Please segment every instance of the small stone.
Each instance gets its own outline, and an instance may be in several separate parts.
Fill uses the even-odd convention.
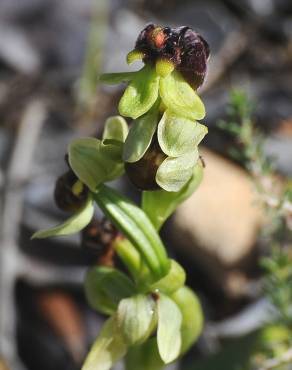
[[[201,153],[206,164],[202,183],[194,194],[180,206],[174,216],[174,228],[171,236],[174,240],[174,246],[184,250],[186,254],[194,258],[196,262],[202,264],[210,278],[220,289],[234,295],[234,284],[230,284],[229,280],[237,270],[244,270],[251,265],[252,259],[259,230],[265,221],[259,198],[247,173],[239,167],[231,162],[208,150],[204,149]],[[240,281],[246,281],[242,277]]]

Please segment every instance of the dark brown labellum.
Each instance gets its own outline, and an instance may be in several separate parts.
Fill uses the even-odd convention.
[[[193,88],[196,89],[202,85],[206,74],[207,66],[207,61],[210,54],[209,45],[200,34],[197,33],[187,26],[175,28],[166,27],[162,28],[153,24],[148,24],[141,32],[136,42],[135,49],[141,51],[144,55],[144,62],[153,64],[159,59],[166,59],[172,62],[176,68],[180,71]]]
[[[78,179],[75,175],[72,170],[70,170],[58,178],[55,186],[54,197],[56,205],[62,210],[70,212],[75,212],[79,210],[83,206],[84,206],[87,199],[88,192],[88,188],[84,185],[82,191],[78,195],[74,194],[72,188]]]
[[[144,155],[139,161],[133,163],[125,162],[125,170],[129,178],[134,185],[141,190],[159,190],[160,188],[155,179],[158,168],[163,161],[167,157],[160,148],[155,134],[152,142],[149,148]]]

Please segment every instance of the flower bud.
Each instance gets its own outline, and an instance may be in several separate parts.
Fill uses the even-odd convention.
[[[80,182],[72,170],[70,170],[64,174],[57,179],[54,192],[54,197],[56,205],[62,210],[70,212],[75,212],[84,206],[87,199],[88,189],[85,185]]]
[[[125,170],[129,178],[133,184],[137,187],[142,190],[159,190],[160,188],[155,179],[158,168],[163,161],[167,157],[162,151],[159,146],[156,135],[153,136],[152,142],[149,148],[141,159],[136,162],[131,163],[127,162],[125,164]]]
[[[98,264],[102,265],[111,266],[115,265],[113,261],[115,253],[113,245],[114,241],[118,235],[118,231],[112,223],[108,220],[104,218],[103,220],[94,219],[83,229],[81,239],[81,246],[93,255],[98,258]]]

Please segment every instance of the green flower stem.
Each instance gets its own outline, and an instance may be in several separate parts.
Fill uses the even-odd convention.
[[[128,239],[127,239],[123,237],[119,237],[114,240],[113,245],[114,248],[120,258],[127,268],[134,279],[136,281],[138,280],[141,273],[142,262],[141,259],[140,255],[135,248]]]

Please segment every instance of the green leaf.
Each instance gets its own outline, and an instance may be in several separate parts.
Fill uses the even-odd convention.
[[[168,157],[162,162],[157,171],[156,176],[156,182],[165,190],[171,192],[176,192],[180,191],[183,187],[190,179],[193,173],[195,165],[198,159],[199,155],[197,150],[192,151],[176,158]]]
[[[159,98],[151,109],[146,113],[133,122],[130,129],[124,145],[123,153],[123,157],[124,161],[129,162],[135,162],[142,158],[145,153],[150,145],[157,126],[158,118]]]
[[[111,139],[123,142],[125,141],[128,134],[128,126],[126,121],[123,117],[119,116],[115,116],[111,117],[106,120],[102,138],[103,140],[110,139]]]
[[[205,108],[203,103],[200,98],[192,88],[186,81],[179,72],[175,71],[165,77],[160,79],[160,95],[165,106],[179,116],[183,116],[192,120],[199,120],[205,118]]]
[[[90,269],[86,274],[85,283],[85,289],[86,297],[91,307],[102,313],[111,315],[115,312],[120,301],[125,298],[131,296],[136,293],[136,290],[134,284],[125,274],[114,268],[103,266],[99,266]]]
[[[182,320],[182,316],[180,311],[178,307],[174,301],[168,297],[161,294],[157,302],[158,320],[157,339],[159,352],[162,359],[165,363],[169,363],[175,360],[179,356],[181,347],[181,334],[180,332]]]
[[[159,279],[166,275],[169,269],[169,261],[163,244],[158,234],[146,214],[128,199],[107,186],[101,185],[94,197],[95,200],[104,213],[131,242],[139,252],[155,278]]]
[[[124,342],[124,340],[117,328],[115,320],[115,317],[112,317],[106,321],[98,337],[91,348],[89,353],[82,367],[82,370],[110,370],[116,362],[120,359],[125,355],[127,351],[127,347]]]
[[[120,176],[123,172],[123,165],[121,157],[122,147],[120,142],[113,140],[104,140],[103,142],[97,139],[91,138],[81,138],[73,141],[69,146],[68,152],[69,156],[69,162],[72,169],[78,178],[90,188],[94,193],[99,185],[104,182],[110,181]]]
[[[70,235],[78,232],[88,225],[91,220],[93,216],[94,210],[94,206],[91,195],[89,195],[86,204],[77,212],[67,220],[63,223],[50,229],[38,231],[39,232],[34,233],[31,239],[41,239],[50,237]]]
[[[171,297],[180,309],[182,316],[182,324],[181,329],[182,341],[181,354],[185,353],[192,345],[198,338],[201,333],[203,325],[203,315],[201,306],[199,301],[197,297],[191,289],[185,286],[175,292]]]
[[[165,367],[165,365],[161,359],[158,350],[156,337],[151,338],[141,345],[137,346],[130,347],[125,359],[126,370],[137,370],[137,364],[139,364],[139,370],[163,370]]]
[[[169,192],[164,190],[156,191],[144,191],[142,197],[142,208],[148,216],[153,224],[158,231],[168,217],[174,212],[176,208],[190,196],[198,187],[203,177],[203,168],[200,162],[195,165],[193,174],[191,178],[183,188],[178,192]]]
[[[185,272],[181,265],[178,264],[175,260],[171,260],[170,270],[169,271],[167,275],[155,283],[150,286],[149,290],[154,291],[161,291],[162,293],[169,294],[173,293],[183,286],[185,282],[186,276]]]
[[[121,115],[135,119],[139,117],[145,113],[150,109],[157,99],[158,95],[159,81],[159,77],[156,73],[154,68],[149,65],[145,65],[141,70],[136,73],[133,79],[129,85],[126,89],[119,103],[119,111]]]
[[[151,334],[155,326],[157,321],[155,313],[155,303],[151,296],[147,296],[142,294],[140,294],[133,297],[124,299],[120,303],[117,312],[117,324],[127,343],[127,344],[131,345],[143,343]]]
[[[119,84],[123,82],[128,82],[132,80],[137,72],[122,72],[120,73],[106,73],[101,75],[100,77],[100,81],[109,84]]]
[[[159,143],[162,150],[165,154],[171,157],[177,157],[182,155],[193,150],[197,147],[208,131],[207,127],[203,125],[183,117],[180,117],[170,111],[166,111],[163,116],[158,125],[158,130],[157,134]]]

